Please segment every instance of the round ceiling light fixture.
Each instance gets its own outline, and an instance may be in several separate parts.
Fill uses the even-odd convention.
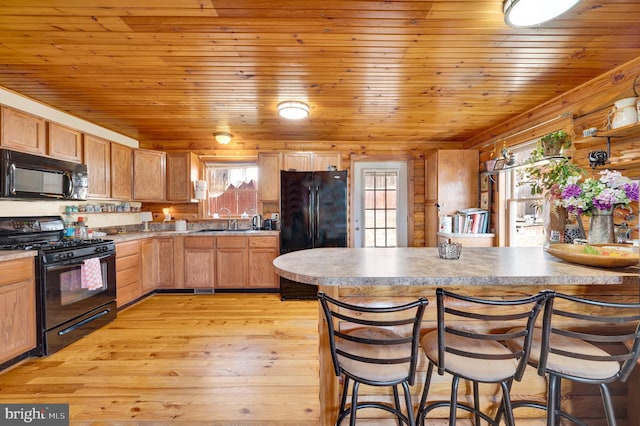
[[[535,26],[553,19],[563,14],[577,4],[581,0],[505,0],[503,5],[505,23],[510,26],[516,28],[523,28]]]
[[[233,135],[227,132],[217,132],[215,133],[214,134],[215,140],[220,144],[225,145],[229,144],[233,136]]]
[[[286,119],[296,120],[308,117],[310,110],[309,106],[306,103],[298,101],[285,101],[278,104],[277,109],[280,116]]]

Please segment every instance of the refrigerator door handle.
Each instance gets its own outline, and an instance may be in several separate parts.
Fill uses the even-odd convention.
[[[309,201],[308,208],[308,216],[309,220],[307,222],[307,228],[308,226],[307,233],[308,237],[311,239],[313,235],[313,229],[314,225],[311,220],[312,217],[313,219],[313,206],[314,204],[312,194],[312,188],[310,185],[308,188],[308,197]]]
[[[315,239],[317,240],[319,239],[319,235],[318,231],[319,227],[319,219],[320,211],[319,204],[320,206],[319,193],[319,187],[315,187],[315,212],[314,218],[315,222],[314,226],[315,228],[314,233],[315,231]]]

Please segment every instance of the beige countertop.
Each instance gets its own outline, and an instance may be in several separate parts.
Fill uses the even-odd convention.
[[[519,248],[499,247],[477,248],[464,248],[459,260],[445,260],[439,258],[437,248],[324,248],[296,251],[279,256],[273,263],[277,273],[285,278],[303,283],[330,286],[436,285],[563,285],[586,284],[640,284],[640,270],[637,266],[617,269],[595,268],[568,263],[545,252],[541,247]]]
[[[7,261],[25,258],[30,257],[34,257],[38,254],[36,250],[9,250],[7,251],[0,251],[0,261]]]
[[[228,236],[262,236],[279,235],[279,231],[257,230],[242,230],[222,231],[200,232],[192,229],[187,231],[167,231],[131,232],[108,235],[99,238],[107,240],[112,240],[116,243],[139,240],[148,238],[159,237],[182,236],[208,237],[215,236],[221,237]],[[37,251],[33,250],[12,250],[4,251],[0,251],[0,261],[6,261],[28,257],[33,257],[37,255]]]
[[[246,237],[256,236],[279,235],[279,231],[259,230],[242,230],[220,231],[216,230],[208,232],[200,232],[197,230],[188,230],[186,231],[147,231],[122,233],[104,236],[103,239],[112,240],[117,243],[142,239],[157,237],[177,236],[202,237],[207,237],[216,236],[220,237],[227,236],[248,236]]]

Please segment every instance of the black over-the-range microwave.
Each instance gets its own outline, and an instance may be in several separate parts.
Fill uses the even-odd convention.
[[[83,164],[66,161],[4,149],[0,149],[1,168],[0,193],[1,198],[20,199],[54,199],[87,200],[88,184],[87,167]]]

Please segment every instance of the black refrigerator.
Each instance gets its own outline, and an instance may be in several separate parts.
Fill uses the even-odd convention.
[[[319,171],[313,172],[281,171],[280,234],[280,255],[299,250],[323,247],[347,247],[347,171]],[[303,284],[280,277],[280,291],[282,300],[301,299],[315,299],[317,294],[317,286]]]

